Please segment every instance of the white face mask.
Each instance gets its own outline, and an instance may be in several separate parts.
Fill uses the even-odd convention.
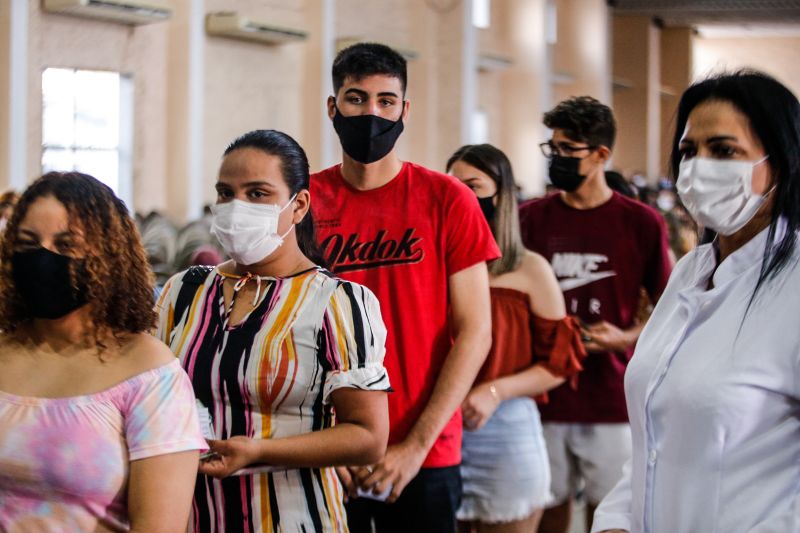
[[[698,223],[713,230],[722,235],[731,235],[746,225],[754,216],[771,190],[762,196],[754,193],[752,189],[752,176],[753,168],[767,159],[767,156],[757,161],[720,160],[696,157],[681,162],[679,166],[679,175],[676,186],[679,195],[687,210]]]
[[[675,204],[674,198],[671,194],[667,193],[660,193],[656,199],[656,203],[659,209],[665,212],[668,212],[672,210]]]
[[[228,255],[240,265],[249,265],[254,264],[270,255],[283,243],[283,238],[293,229],[293,224],[283,236],[277,233],[279,216],[294,200],[295,194],[283,208],[276,204],[257,204],[236,199],[229,202],[212,206],[211,210],[214,216],[211,231],[217,238]]]

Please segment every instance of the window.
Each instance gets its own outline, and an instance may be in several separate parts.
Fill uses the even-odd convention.
[[[43,137],[42,164],[43,172],[77,170],[91,175],[108,185],[131,207],[132,185],[132,111],[133,101],[132,80],[120,73],[56,68],[48,68],[42,74],[43,108]]]
[[[473,24],[476,28],[485,29],[490,27],[491,21],[491,0],[472,0],[472,20]]]
[[[471,137],[472,143],[480,144],[489,142],[489,115],[484,109],[476,109],[473,113],[472,117],[471,132]]]

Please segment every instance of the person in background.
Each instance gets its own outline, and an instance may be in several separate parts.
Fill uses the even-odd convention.
[[[500,254],[472,192],[454,178],[399,159],[395,145],[411,107],[406,97],[406,63],[402,56],[384,44],[360,43],[340,51],[332,66],[333,95],[328,98],[328,114],[343,146],[342,163],[312,175],[311,185],[321,246],[334,273],[372,288],[381,303],[388,330],[386,364],[395,392],[389,396],[390,438],[385,458],[365,467],[339,471],[352,496],[347,508],[352,532],[372,531],[373,518],[378,532],[397,531],[454,532],[461,493],[460,471],[462,422],[459,408],[485,358],[492,340],[487,263]],[[356,496],[356,485],[364,492],[385,497],[389,503]]]
[[[580,361],[586,354],[579,335],[579,326],[573,318],[565,316],[564,301],[551,267],[541,255],[525,250],[520,238],[515,185],[511,164],[503,152],[488,144],[462,146],[447,161],[447,171],[467,185],[475,194],[503,255],[489,264],[493,339],[489,355],[462,407],[465,431],[462,443],[463,502],[458,512],[462,532],[535,532],[550,494],[550,471],[535,396],[546,398],[546,391],[562,383],[582,369]]]
[[[636,199],[638,198],[638,192],[635,186],[628,182],[621,173],[613,170],[608,170],[604,172],[606,182],[611,189],[629,198]]]
[[[752,70],[715,76],[690,86],[680,98],[670,164],[681,200],[696,221],[717,233],[714,240],[693,250],[679,262],[638,343],[626,375],[626,394],[632,427],[633,453],[622,479],[596,510],[593,530],[639,533],[649,531],[800,532],[800,343],[797,318],[800,313],[800,250],[797,245],[800,226],[800,102],[788,89],[769,76]]]
[[[152,279],[138,234],[123,202],[105,185],[90,176],[75,172],[51,172],[38,179],[22,194],[0,245],[0,369],[0,531],[44,532],[87,531],[177,533],[186,530],[200,450],[208,448],[202,437],[190,381],[166,346],[148,334],[157,319],[152,307]]]
[[[273,130],[256,130],[239,137],[226,148],[216,184],[217,202],[213,209],[212,230],[231,259],[215,267],[195,267],[170,278],[160,298],[158,336],[171,347],[190,377],[198,399],[209,409],[215,440],[210,441],[213,454],[201,464],[191,521],[194,532],[245,531],[302,531],[318,533],[347,532],[343,488],[332,466],[373,464],[383,457],[388,437],[387,394],[390,385],[382,362],[386,335],[377,298],[365,287],[337,278],[320,267],[310,207],[308,160],[302,148],[289,135]]]
[[[10,217],[19,198],[19,194],[15,191],[9,190],[0,195],[0,235],[4,231]]]
[[[547,533],[568,531],[572,501],[581,485],[588,505],[590,521],[593,509],[622,476],[622,467],[630,454],[630,434],[623,387],[625,368],[644,322],[638,319],[643,289],[651,302],[655,302],[666,284],[671,268],[664,220],[655,210],[611,190],[606,182],[604,168],[611,156],[616,134],[616,124],[611,109],[593,98],[583,96],[563,101],[544,115],[544,124],[552,130],[552,138],[540,145],[549,162],[549,176],[559,193],[520,206],[521,236],[526,247],[544,256],[551,264],[564,296],[567,312],[583,322],[582,335],[589,354],[583,363],[584,369],[577,377],[577,388],[563,385],[551,391],[549,404],[540,406],[551,469],[554,506],[545,512],[539,530]]]

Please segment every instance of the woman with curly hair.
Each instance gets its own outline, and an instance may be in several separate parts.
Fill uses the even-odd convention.
[[[152,280],[138,235],[122,201],[106,186],[86,174],[50,172],[37,180],[22,195],[0,244],[0,369],[0,513],[0,531],[117,531],[176,532],[186,530],[199,450],[207,447],[201,436],[190,382],[168,348],[147,333],[157,320],[152,307]]]

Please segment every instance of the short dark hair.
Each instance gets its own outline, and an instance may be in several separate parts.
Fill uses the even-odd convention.
[[[612,170],[605,170],[605,178],[606,182],[611,189],[629,198],[637,199],[638,195],[636,190],[625,178],[620,172]]]
[[[616,123],[611,109],[596,99],[588,96],[579,96],[561,102],[554,108],[544,114],[543,124],[551,129],[562,129],[567,137],[575,141],[585,142],[593,146],[606,146],[609,150],[613,149],[616,133]]]
[[[397,52],[388,46],[378,43],[367,42],[354,44],[340,51],[337,55],[332,66],[332,75],[334,94],[342,87],[346,78],[350,77],[357,81],[371,75],[385,75],[398,78],[401,84],[402,90],[405,94],[407,82],[407,69],[406,60]]]
[[[680,144],[690,113],[699,105],[707,101],[723,101],[731,104],[748,118],[751,127],[769,157],[766,161],[775,180],[775,200],[760,275],[754,294],[765,281],[779,272],[790,260],[796,247],[796,233],[800,226],[800,102],[790,90],[773,78],[756,70],[745,69],[730,73],[720,74],[694,84],[683,93],[678,108],[670,161],[670,165],[673,178],[677,178],[681,161]],[[779,242],[775,243],[777,224],[782,217],[787,225],[785,233]]]
[[[293,138],[282,132],[275,130],[254,130],[243,135],[234,140],[224,151],[225,156],[236,150],[244,148],[252,148],[260,150],[264,153],[278,157],[281,163],[282,176],[292,195],[309,188],[310,179],[308,159],[304,150]],[[317,243],[313,217],[310,209],[303,219],[295,228],[298,245],[302,253],[315,264],[326,266],[321,252]]]

